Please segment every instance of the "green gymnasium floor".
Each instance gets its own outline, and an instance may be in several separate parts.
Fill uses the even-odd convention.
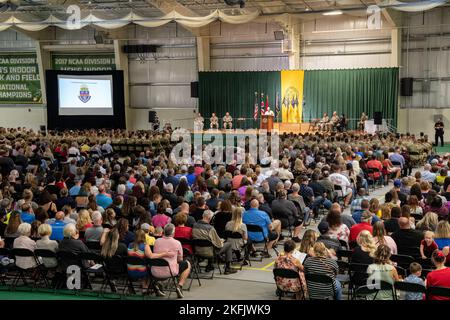
[[[443,147],[437,146],[439,147],[434,147],[434,148],[436,152],[437,153],[439,154],[448,153],[446,152],[450,153],[450,143],[445,143]]]

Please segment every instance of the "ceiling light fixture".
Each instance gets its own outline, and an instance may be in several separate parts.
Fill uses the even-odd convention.
[[[343,11],[341,10],[333,10],[335,11],[324,12],[323,15],[328,16],[332,16],[339,15],[343,14]]]

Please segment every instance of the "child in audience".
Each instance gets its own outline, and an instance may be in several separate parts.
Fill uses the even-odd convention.
[[[419,277],[421,277],[422,269],[421,265],[416,262],[414,262],[409,265],[410,275],[404,279],[405,282],[418,284],[426,286],[425,285],[424,280]],[[405,300],[423,300],[423,294],[420,292],[406,292],[405,296]]]
[[[155,232],[155,228],[147,223],[143,223],[141,226],[141,230],[143,230],[145,234],[145,244],[149,245],[150,246],[154,246],[156,240],[153,236],[149,235],[152,234]]]
[[[420,252],[422,259],[432,258],[431,257],[432,253],[437,249],[438,249],[438,246],[434,240],[434,232],[430,231],[426,231],[424,234],[424,238],[421,242],[420,247]]]
[[[162,237],[163,233],[163,228],[161,227],[156,227],[155,230],[152,235],[154,236],[152,237],[158,238]]]

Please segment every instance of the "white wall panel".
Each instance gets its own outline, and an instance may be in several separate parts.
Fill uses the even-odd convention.
[[[390,67],[390,62],[391,54],[377,54],[375,55],[358,55],[336,56],[307,57],[302,57],[303,67],[306,70],[329,69],[341,69],[364,68]]]
[[[289,62],[287,57],[279,57],[257,58],[250,58],[235,58],[213,59],[211,61],[211,66],[212,70],[217,71],[273,71],[287,69],[289,68]]]

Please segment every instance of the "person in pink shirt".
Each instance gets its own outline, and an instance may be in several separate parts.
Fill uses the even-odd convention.
[[[203,168],[201,160],[197,160],[194,166],[194,174],[197,176],[201,175],[204,171],[204,166]]]
[[[183,251],[181,243],[178,240],[174,239],[175,227],[173,224],[169,223],[164,227],[164,236],[156,240],[154,247],[154,253],[165,252],[177,253],[172,256],[163,258],[169,263],[169,267],[152,267],[151,270],[153,277],[161,279],[169,278],[173,275],[174,276],[178,275],[179,281],[176,290],[178,298],[183,298],[182,288],[191,271],[191,267],[188,261],[183,260]]]
[[[242,167],[240,170],[240,174],[237,174],[233,177],[232,182],[232,189],[237,189],[241,186],[241,182],[244,177],[246,176],[247,170],[245,167]]]
[[[164,228],[167,224],[171,222],[171,218],[165,214],[162,210],[158,210],[158,212],[152,219],[152,223],[155,228],[159,227]]]

